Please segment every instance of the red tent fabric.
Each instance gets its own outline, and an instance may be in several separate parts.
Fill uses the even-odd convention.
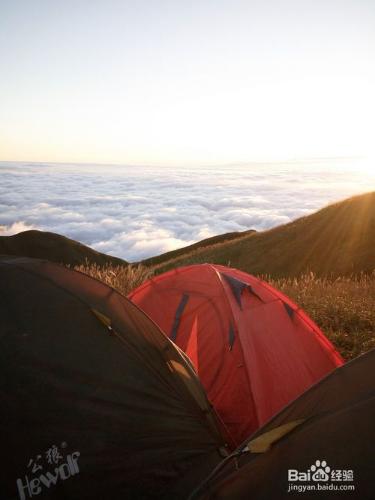
[[[179,268],[153,278],[131,293],[128,297],[148,314],[155,322],[191,359],[212,403],[232,438],[234,446],[239,444],[283,407],[336,367],[342,364],[343,360],[326,337],[307,315],[284,295],[260,279],[235,269],[217,265],[204,264]]]

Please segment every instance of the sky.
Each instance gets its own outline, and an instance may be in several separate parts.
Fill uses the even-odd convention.
[[[70,237],[103,252],[120,257],[132,262],[182,247],[214,235],[250,229],[264,230],[309,214],[332,202],[375,189],[375,170],[362,160],[322,159],[314,161],[233,165],[220,167],[130,166],[22,163],[0,162],[0,236],[8,236],[29,229],[50,231]]]
[[[134,1],[118,0],[0,0],[0,161],[114,163],[136,165],[205,165],[318,157],[374,157],[373,120],[375,113],[375,2],[371,0],[214,0],[140,0]]]

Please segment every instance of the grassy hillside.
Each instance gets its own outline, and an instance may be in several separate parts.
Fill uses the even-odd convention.
[[[251,233],[234,240],[194,249],[190,247],[180,250],[178,255],[170,258],[170,253],[158,257],[157,263],[154,267],[157,273],[186,264],[208,262],[232,266],[253,274],[267,274],[273,277],[293,277],[311,271],[320,276],[336,275],[340,276],[364,272],[372,272],[375,268],[375,192],[355,197],[330,205],[313,214],[267,231]]]
[[[101,266],[108,264],[115,265],[128,265],[125,261],[96,251],[78,242],[63,236],[53,233],[34,230],[30,230],[11,236],[0,236],[0,254],[23,256],[46,259],[54,262],[66,264],[73,266],[83,264],[87,262]]]
[[[196,243],[183,248],[171,251],[168,252],[159,256],[152,257],[144,260],[140,263],[146,266],[155,266],[164,262],[183,256],[187,253],[193,252],[197,250],[212,246],[213,245],[230,241],[237,240],[245,236],[247,236],[256,232],[255,230],[246,230],[248,231],[226,233],[221,235],[214,236],[200,241]]]

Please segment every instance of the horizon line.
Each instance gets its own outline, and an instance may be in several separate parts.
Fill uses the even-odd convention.
[[[76,165],[99,166],[139,167],[177,167],[224,167],[243,166],[253,164],[263,165],[289,163],[306,162],[317,162],[331,160],[363,160],[369,157],[362,155],[352,155],[344,156],[337,155],[333,156],[322,156],[300,157],[291,157],[286,159],[264,160],[249,160],[218,163],[193,162],[184,164],[176,162],[175,164],[167,163],[144,163],[108,162],[72,161],[51,161],[45,160],[41,161],[35,160],[4,160],[0,159],[0,163],[19,163],[51,165]]]

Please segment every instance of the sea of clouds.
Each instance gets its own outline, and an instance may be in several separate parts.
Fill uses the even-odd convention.
[[[359,193],[375,189],[375,173],[360,167],[357,160],[317,160],[313,161],[210,167],[163,167],[22,163],[0,162],[0,235],[10,235],[29,229],[37,229],[55,232],[77,240],[100,251],[132,261],[136,261],[184,246],[216,234],[249,229],[263,230],[285,223],[319,209],[328,203]]]

